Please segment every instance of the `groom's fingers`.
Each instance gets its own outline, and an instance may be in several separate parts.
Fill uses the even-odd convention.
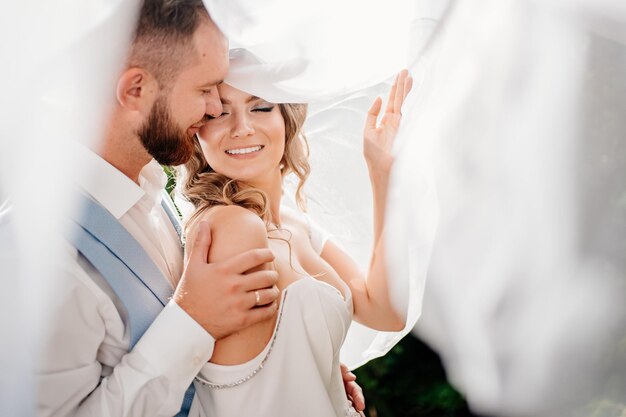
[[[363,411],[365,408],[365,399],[361,388],[356,382],[352,381],[353,382],[346,382],[345,385],[346,390],[353,404],[354,408],[358,411]]]
[[[251,308],[257,308],[266,306],[271,303],[275,301],[278,297],[280,293],[277,287],[274,286],[270,288],[266,288],[248,292],[250,300]],[[257,300],[257,293],[258,295],[258,303]]]
[[[262,306],[248,310],[247,315],[247,324],[250,325],[263,321],[267,320],[273,317],[278,309],[278,303],[279,302],[275,301],[265,306]]]
[[[245,292],[252,292],[257,290],[262,291],[266,289],[275,288],[274,286],[278,280],[278,272],[271,270],[262,270],[248,274],[244,277],[241,277],[240,286],[241,290]],[[271,297],[265,297],[264,293],[264,303],[259,304],[265,304],[273,300]],[[271,293],[275,295],[273,298],[278,297],[278,289]]]
[[[207,221],[201,221],[198,226],[196,230],[196,234],[194,238],[193,243],[189,257],[190,262],[192,260],[199,263],[207,263],[208,257],[208,252],[210,247],[211,241],[211,235],[209,225]]]
[[[356,379],[356,375],[352,373],[346,365],[342,363],[340,363],[340,367],[342,375],[344,382],[348,382],[355,381]]]
[[[347,395],[353,406],[357,411],[362,412],[365,408],[365,399],[361,387],[355,382],[356,376],[351,372],[347,366],[340,362],[340,366],[346,392]]]
[[[257,249],[252,249],[232,257],[222,262],[222,266],[227,270],[238,274],[242,274],[254,268],[273,261],[274,260],[274,256],[270,249],[266,248],[261,248]]]

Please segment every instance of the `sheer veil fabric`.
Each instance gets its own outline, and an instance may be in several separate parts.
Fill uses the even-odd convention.
[[[420,102],[418,112],[404,125],[404,134],[395,169],[387,231],[390,237],[389,264],[394,276],[411,276],[414,270],[429,270],[422,315],[416,333],[441,354],[450,380],[464,393],[473,409],[489,415],[556,416],[623,412],[626,401],[624,342],[626,338],[626,203],[626,8],[622,2],[498,1],[455,1],[421,59],[427,66],[424,80],[414,99]]]
[[[626,241],[626,116],[626,3],[618,0],[555,0],[375,1],[205,0],[208,10],[231,41],[233,70],[226,82],[272,101],[311,103],[306,129],[311,147],[312,174],[307,187],[310,215],[364,266],[369,262],[371,217],[367,173],[361,155],[361,134],[365,112],[376,95],[385,94],[395,72],[409,66],[416,83],[405,105],[403,125],[396,141],[397,158],[392,180],[386,232],[394,302],[409,318],[405,331],[381,334],[353,325],[341,359],[353,368],[386,352],[419,321],[415,332],[441,354],[450,379],[466,396],[472,408],[487,414],[531,416],[590,415],[596,406],[623,407],[626,396],[624,376]],[[71,152],[71,141],[97,140],[130,39],[140,1],[68,1],[13,3],[0,16],[0,35],[7,40],[0,47],[5,57],[1,82],[0,162],[6,175],[0,176],[0,190],[11,200],[10,228],[0,221],[3,251],[13,261],[0,263],[0,276],[12,278],[13,301],[0,304],[2,317],[20,317],[18,325],[2,326],[12,343],[3,344],[2,357],[12,361],[0,379],[3,410],[12,415],[32,415],[33,387],[22,371],[29,367],[45,322],[47,297],[53,297],[60,222],[72,205],[66,185],[75,176],[90,173]],[[575,414],[576,400],[592,410]]]
[[[101,0],[92,1],[68,0],[51,2],[39,1],[5,4],[0,15],[0,52],[3,58],[0,80],[0,163],[3,173],[0,177],[0,188],[11,209],[0,216],[0,274],[5,302],[0,303],[1,329],[3,336],[0,365],[3,370],[0,380],[0,400],[3,415],[28,416],[35,414],[35,392],[31,372],[36,366],[39,339],[46,331],[49,301],[55,299],[58,286],[57,274],[64,268],[59,262],[66,247],[62,238],[62,222],[73,207],[69,185],[74,177],[89,175],[89,169],[73,153],[72,142],[97,141],[111,101],[115,78],[124,60],[141,1]]]
[[[305,127],[311,153],[311,175],[305,189],[310,217],[346,249],[363,268],[367,268],[372,244],[371,193],[367,170],[362,154],[362,133],[367,110],[377,95],[386,98],[393,78],[398,71],[417,61],[421,48],[425,45],[445,8],[446,2],[417,2],[398,0],[379,2],[350,0],[346,1],[296,2],[274,0],[254,3],[239,1],[228,2],[204,1],[213,18],[229,39],[231,48],[231,67],[226,82],[252,94],[276,102],[309,102],[309,115]],[[400,332],[377,332],[353,322],[341,353],[341,360],[352,368],[384,354],[412,329],[420,315],[425,273],[416,273],[406,280],[398,280],[397,285],[402,296],[400,311],[408,317],[406,328]],[[296,182],[287,178],[286,200],[292,202]]]
[[[624,361],[619,346],[624,343],[626,253],[624,144],[626,6],[617,1],[504,1],[345,3],[342,7],[330,2],[297,5],[276,0],[260,4],[207,2],[214,18],[233,42],[233,70],[227,82],[274,101],[310,101],[312,114],[305,127],[311,144],[312,175],[308,189],[311,216],[337,235],[342,244],[365,265],[370,242],[367,179],[360,157],[360,119],[374,96],[385,90],[384,82],[401,66],[409,66],[417,82],[405,106],[403,124],[396,143],[397,161],[393,175],[386,230],[394,302],[409,315],[410,326],[422,311],[421,294],[425,291],[423,313],[415,332],[441,354],[450,379],[478,412],[512,415],[583,415],[604,400],[619,408],[626,398],[624,381],[615,375]],[[379,334],[354,326],[341,358],[353,367],[386,352],[397,340],[398,334]],[[393,20],[393,28],[381,24]]]

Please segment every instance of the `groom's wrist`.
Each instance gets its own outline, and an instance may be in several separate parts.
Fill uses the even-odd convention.
[[[177,304],[172,299],[162,311],[139,341],[133,350],[144,358],[158,374],[164,376],[176,384],[180,382],[188,385],[201,368],[212,356],[215,343],[215,339]]]

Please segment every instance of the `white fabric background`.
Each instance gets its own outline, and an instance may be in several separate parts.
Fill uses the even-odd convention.
[[[572,400],[607,399],[624,404],[624,330],[625,220],[624,163],[626,3],[618,0],[591,1],[475,0],[456,1],[442,19],[448,2],[440,1],[218,1],[205,2],[235,48],[246,48],[228,81],[271,100],[312,102],[307,127],[311,144],[313,172],[309,185],[311,216],[336,235],[363,265],[369,250],[369,207],[367,181],[360,157],[360,133],[364,111],[398,69],[409,65],[417,83],[405,107],[389,211],[390,268],[394,271],[394,299],[417,317],[423,305],[406,294],[419,294],[429,273],[418,334],[441,354],[450,378],[477,411],[501,415],[574,415]],[[138,2],[65,0],[61,2],[12,3],[0,16],[3,64],[0,80],[0,164],[3,168],[0,189],[11,198],[17,243],[9,245],[20,265],[1,263],[0,272],[11,300],[0,305],[3,322],[16,316],[15,325],[3,326],[11,343],[2,345],[3,370],[1,385],[3,410],[21,410],[13,415],[26,415],[33,390],[23,372],[35,355],[36,336],[45,326],[45,298],[52,296],[56,229],[68,203],[63,187],[73,175],[86,175],[66,145],[72,140],[96,139],[107,109],[114,79],[127,45]],[[374,341],[372,351],[355,359],[355,365],[383,352],[388,346],[385,334]],[[373,334],[356,334],[354,340],[372,341]]]
[[[259,2],[231,1],[227,3],[209,0],[205,2],[214,19],[231,42],[231,68],[226,81],[245,91],[275,102],[309,102],[309,115],[305,127],[311,151],[311,175],[305,189],[308,199],[308,211],[312,218],[330,233],[357,261],[363,268],[367,268],[372,244],[371,193],[366,166],[362,156],[362,131],[367,110],[377,95],[386,98],[395,74],[418,60],[419,53],[430,37],[448,2],[419,2],[396,0],[383,2],[353,0],[340,2],[325,0],[317,2],[296,2],[273,0]],[[420,314],[425,271],[419,271],[406,280],[396,279],[401,296],[398,304],[408,317],[405,329],[400,332],[375,332],[354,322],[342,351],[342,361],[353,368],[385,353],[413,328]],[[296,185],[293,180],[288,188],[292,197]],[[417,69],[414,75],[418,84],[422,71]]]
[[[403,128],[410,135],[398,150],[389,220],[392,245],[390,267],[404,277],[414,268],[428,271],[423,313],[416,330],[442,357],[451,382],[466,395],[474,411],[496,415],[557,416],[623,412],[626,393],[624,360],[626,279],[626,125],[624,119],[626,104],[626,15],[622,2],[552,2],[500,0],[456,2],[423,58],[428,64],[422,88],[412,102],[418,113]]]
[[[11,261],[0,263],[0,278],[3,284],[3,301],[0,305],[2,340],[0,355],[0,400],[3,415],[26,416],[33,415],[35,394],[30,371],[39,356],[37,352],[39,338],[46,330],[46,303],[55,297],[55,262],[62,247],[60,229],[66,211],[73,207],[66,191],[73,177],[89,175],[89,171],[72,152],[71,141],[96,141],[113,96],[115,78],[126,52],[139,4],[138,0],[105,0],[97,1],[62,0],[53,2],[43,1],[13,2],[4,5],[0,18],[0,54],[2,61],[0,77],[0,164],[2,171],[0,182],[3,197],[11,199],[11,226],[0,224],[0,252]]]

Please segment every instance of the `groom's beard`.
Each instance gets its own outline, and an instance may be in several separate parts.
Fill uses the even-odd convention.
[[[166,97],[161,95],[154,103],[147,121],[138,133],[140,139],[143,145],[150,154],[162,165],[180,165],[186,163],[191,156],[194,150],[194,146],[193,135],[189,135],[175,124],[170,113]]]

